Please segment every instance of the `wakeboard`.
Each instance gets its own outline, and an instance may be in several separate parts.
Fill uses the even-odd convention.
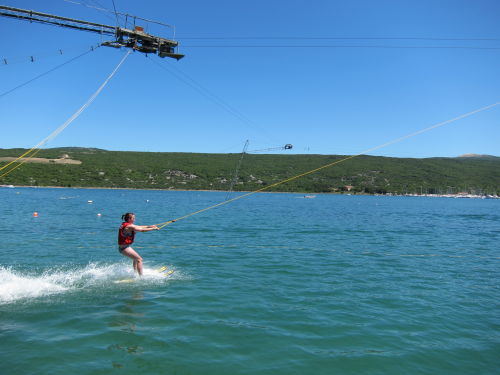
[[[174,271],[175,270],[169,270],[168,267],[164,266],[161,267],[155,270],[156,272],[160,273],[165,276],[167,276],[171,275]],[[132,283],[137,281],[141,279],[139,278],[128,278],[126,279],[116,280],[112,282],[116,284],[128,283]]]

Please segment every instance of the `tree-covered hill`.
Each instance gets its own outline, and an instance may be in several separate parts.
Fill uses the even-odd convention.
[[[89,187],[228,190],[241,154],[168,153],[113,151],[90,148],[53,148],[39,151],[34,159],[0,179],[2,185],[56,186],[67,187]],[[500,194],[500,158],[491,156],[472,156],[452,158],[432,158],[420,159],[359,156],[317,172],[274,187],[268,191],[309,192],[342,192],[349,191],[359,193],[447,193],[468,192],[480,194]],[[242,161],[238,179],[233,189],[237,191],[252,191],[345,158],[338,155],[280,155],[245,154]],[[17,157],[28,150],[22,149],[0,149],[0,168],[8,162],[7,157]]]

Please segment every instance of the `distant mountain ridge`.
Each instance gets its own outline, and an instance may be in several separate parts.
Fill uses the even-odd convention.
[[[492,159],[499,158],[499,157],[491,155],[483,154],[477,154],[472,153],[468,154],[464,154],[459,156],[459,158],[477,158],[488,159]]]
[[[500,156],[468,154],[453,158],[440,157],[419,159],[369,156],[362,155],[343,162],[343,155],[245,154],[233,190],[238,191],[254,191],[329,164],[336,163],[330,167],[269,189],[268,191],[305,192],[313,193],[326,192],[341,193],[388,194],[454,193],[495,194],[500,193]],[[224,154],[112,151],[93,148],[66,147],[40,150],[37,154],[37,163],[26,163],[0,180],[0,185],[121,188],[153,189],[208,190],[227,191],[231,185],[234,173],[241,154]],[[19,149],[0,149],[0,167],[6,165],[7,161],[22,154],[28,150]]]

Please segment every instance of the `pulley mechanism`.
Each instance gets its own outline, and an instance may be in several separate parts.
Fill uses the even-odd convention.
[[[100,45],[118,48],[124,47],[133,49],[139,52],[156,54],[161,57],[169,57],[178,60],[185,56],[175,52],[179,42],[152,35],[145,32],[143,27],[135,26],[133,30],[129,29],[101,24],[38,12],[10,7],[0,5],[0,16],[35,22],[97,33],[103,35],[109,35],[114,36],[114,40],[104,42]]]

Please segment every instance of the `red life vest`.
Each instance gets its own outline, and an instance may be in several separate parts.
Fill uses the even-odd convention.
[[[135,235],[134,231],[131,232],[125,231],[125,228],[130,225],[131,225],[131,223],[125,222],[123,222],[120,227],[118,233],[118,244],[121,245],[129,245],[133,243]]]

